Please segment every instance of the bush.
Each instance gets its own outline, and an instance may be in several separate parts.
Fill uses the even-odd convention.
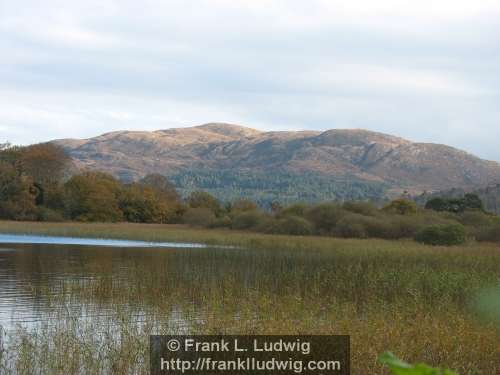
[[[212,229],[213,228],[230,228],[232,224],[232,221],[230,217],[228,216],[223,216],[218,218],[211,224]]]
[[[482,211],[476,210],[469,210],[466,211],[458,217],[459,222],[466,226],[479,227],[489,226],[492,222],[491,217]]]
[[[305,212],[305,217],[312,223],[313,223],[316,230],[319,234],[333,234],[336,224],[346,215],[346,211],[337,205],[332,203],[326,203],[314,206]]]
[[[230,205],[230,210],[235,212],[252,211],[257,209],[257,205],[252,201],[247,199],[239,199],[235,201]]]
[[[210,209],[205,207],[201,207],[199,208],[191,208],[187,209],[183,216],[183,222],[188,225],[200,227],[207,227],[212,226],[216,219],[214,212]]]
[[[393,201],[382,209],[388,213],[392,213],[402,215],[408,215],[415,214],[417,211],[417,206],[415,202],[403,199],[398,199]]]
[[[393,228],[395,236],[391,238],[412,238],[421,230],[426,226],[426,218],[422,216],[399,216],[392,219]]]
[[[233,219],[232,224],[232,228],[237,230],[252,229],[257,229],[264,223],[268,221],[268,217],[261,212],[257,211],[247,211],[236,215]]]
[[[61,212],[51,209],[44,207],[38,207],[37,210],[37,219],[38,221],[51,222],[60,222],[64,221],[64,218]]]
[[[303,217],[308,207],[304,204],[295,204],[290,206],[289,206],[280,210],[277,216],[281,218],[288,216],[290,216]]]
[[[335,228],[335,234],[341,237],[348,238],[367,238],[368,234],[366,229],[366,225],[365,217],[361,215],[357,214],[350,214],[340,219]]]
[[[267,231],[269,233],[279,234],[298,235],[309,235],[313,234],[314,229],[312,224],[304,218],[290,215],[282,219],[275,220]]]
[[[354,213],[360,214],[366,216],[374,216],[377,214],[378,210],[376,206],[372,203],[371,202],[359,201],[354,201],[350,202],[345,202],[342,207],[345,210]]]
[[[478,228],[475,233],[475,237],[477,241],[486,242],[500,242],[500,223],[494,223],[496,224],[491,224],[488,226]]]
[[[428,245],[441,246],[446,246],[459,245],[465,243],[466,239],[466,232],[464,227],[460,224],[447,224],[443,225],[437,225],[429,226],[421,230],[416,234],[415,239],[417,241]]]

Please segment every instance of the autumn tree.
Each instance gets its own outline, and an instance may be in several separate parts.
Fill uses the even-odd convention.
[[[87,172],[83,174],[74,176],[64,185],[65,189],[65,204],[67,215],[72,219],[82,221],[99,221],[103,222],[110,221],[114,222],[123,220],[123,215],[119,205],[119,196],[121,188],[121,184],[113,176],[99,172]]]
[[[207,208],[211,210],[215,215],[219,215],[222,210],[220,203],[215,197],[208,193],[204,191],[196,191],[191,193],[187,200],[187,202],[190,208]]]
[[[121,192],[119,202],[119,206],[123,213],[125,220],[132,222],[155,223],[170,223],[175,222],[178,217],[179,202],[175,199],[171,199],[172,195],[162,190],[156,189],[150,186],[147,186],[140,183],[134,183],[124,187]]]
[[[140,185],[148,186],[163,194],[164,194],[165,198],[172,201],[179,201],[180,197],[173,183],[171,183],[167,177],[163,175],[154,173],[155,174],[149,174],[139,181]]]
[[[32,182],[27,176],[21,176],[12,164],[4,161],[0,161],[0,217],[4,219],[21,220],[31,220],[35,219],[36,214],[35,197],[35,193],[32,188]]]
[[[41,143],[26,147],[21,149],[18,161],[18,167],[21,173],[31,177],[37,193],[36,201],[37,205],[46,205],[55,208],[62,208],[62,187],[60,183],[65,175],[71,162],[71,158],[66,153],[62,147],[49,143]]]

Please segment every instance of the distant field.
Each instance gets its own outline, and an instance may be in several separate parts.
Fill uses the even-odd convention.
[[[62,364],[50,360],[63,357],[69,347],[76,354],[62,365],[94,371],[99,364],[92,359],[101,356],[111,359],[123,374],[138,365],[141,373],[148,373],[136,360],[147,353],[147,332],[133,327],[133,311],[127,304],[150,309],[152,316],[146,328],[153,329],[157,324],[167,333],[171,327],[162,326],[175,305],[196,321],[189,329],[196,333],[300,334],[351,334],[353,374],[388,374],[377,362],[378,355],[389,349],[408,361],[449,367],[462,375],[488,375],[500,373],[500,328],[476,314],[476,298],[483,290],[500,283],[500,249],[498,245],[471,242],[459,247],[429,247],[411,241],[359,240],[318,237],[278,236],[219,230],[201,230],[175,225],[53,223],[0,222],[0,233],[15,233],[131,239],[151,241],[174,241],[243,246],[244,252],[227,249],[213,251],[176,249],[171,251],[147,252],[147,258],[119,258],[128,273],[121,279],[107,252],[89,250],[88,260],[83,264],[87,273],[101,276],[83,284],[73,280],[64,280],[62,300],[77,300],[84,304],[111,304],[116,311],[118,328],[127,339],[120,346],[111,340],[100,344],[101,352],[97,353],[96,333],[103,328],[96,323],[85,331],[63,314],[58,327],[22,336],[33,354],[20,358],[19,367],[38,362],[50,370]],[[42,296],[54,296],[52,285],[37,291]],[[51,356],[45,358],[43,348],[54,343]],[[45,273],[51,273],[51,263],[37,265]],[[32,263],[22,262],[25,267]]]

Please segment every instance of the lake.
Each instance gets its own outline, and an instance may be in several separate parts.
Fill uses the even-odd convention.
[[[386,350],[393,350],[409,360],[432,362],[434,357],[462,373],[495,373],[500,367],[500,335],[495,327],[478,320],[470,308],[475,293],[500,280],[500,252],[494,247],[443,249],[437,250],[406,242],[388,241],[342,241],[326,239],[298,239],[286,237],[266,237],[255,247],[215,247],[186,243],[182,244],[8,235],[0,236],[0,374],[147,374],[148,339],[150,334],[196,333],[209,334],[351,334],[353,374],[384,374],[382,367],[373,367],[378,355]]]
[[[84,287],[89,284],[100,281],[104,278],[112,280],[117,284],[130,282],[129,276],[135,272],[131,269],[141,263],[141,267],[148,268],[148,262],[156,263],[162,252],[178,249],[193,249],[206,248],[206,245],[185,243],[153,243],[138,241],[57,237],[24,235],[0,235],[0,326],[7,330],[17,325],[32,328],[38,323],[48,323],[61,317],[53,314],[63,307],[74,318],[96,319],[109,318],[112,310],[104,304],[97,306],[90,300],[83,301],[72,294],[69,299],[67,285]]]
[[[19,325],[36,331],[39,324],[48,325],[67,319],[109,323],[125,312],[134,324],[161,317],[172,332],[187,332],[191,323],[203,321],[224,307],[213,304],[228,303],[235,307],[239,301],[260,290],[277,295],[290,291],[305,293],[313,280],[309,277],[297,277],[305,274],[304,265],[314,266],[314,256],[307,262],[297,262],[301,255],[278,251],[274,253],[245,249],[209,247],[205,245],[188,243],[151,243],[136,241],[13,235],[0,235],[0,325],[8,331]],[[303,271],[292,272],[297,267]]]

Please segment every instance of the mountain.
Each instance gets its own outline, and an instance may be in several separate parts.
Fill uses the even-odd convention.
[[[119,131],[84,140],[66,139],[52,141],[65,148],[80,169],[97,169],[111,173],[123,180],[135,180],[149,173],[159,173],[167,175],[185,192],[201,188],[209,190],[223,198],[233,198],[239,196],[249,196],[260,200],[281,199],[287,201],[296,200],[381,198],[387,195],[394,196],[406,191],[415,195],[425,191],[432,192],[453,188],[474,189],[500,182],[500,164],[484,160],[460,150],[444,145],[425,143],[416,143],[394,136],[358,129],[351,130],[337,129],[325,131],[282,131],[264,132],[240,126],[220,123],[212,123],[188,128],[175,128],[150,132],[142,131]]]

